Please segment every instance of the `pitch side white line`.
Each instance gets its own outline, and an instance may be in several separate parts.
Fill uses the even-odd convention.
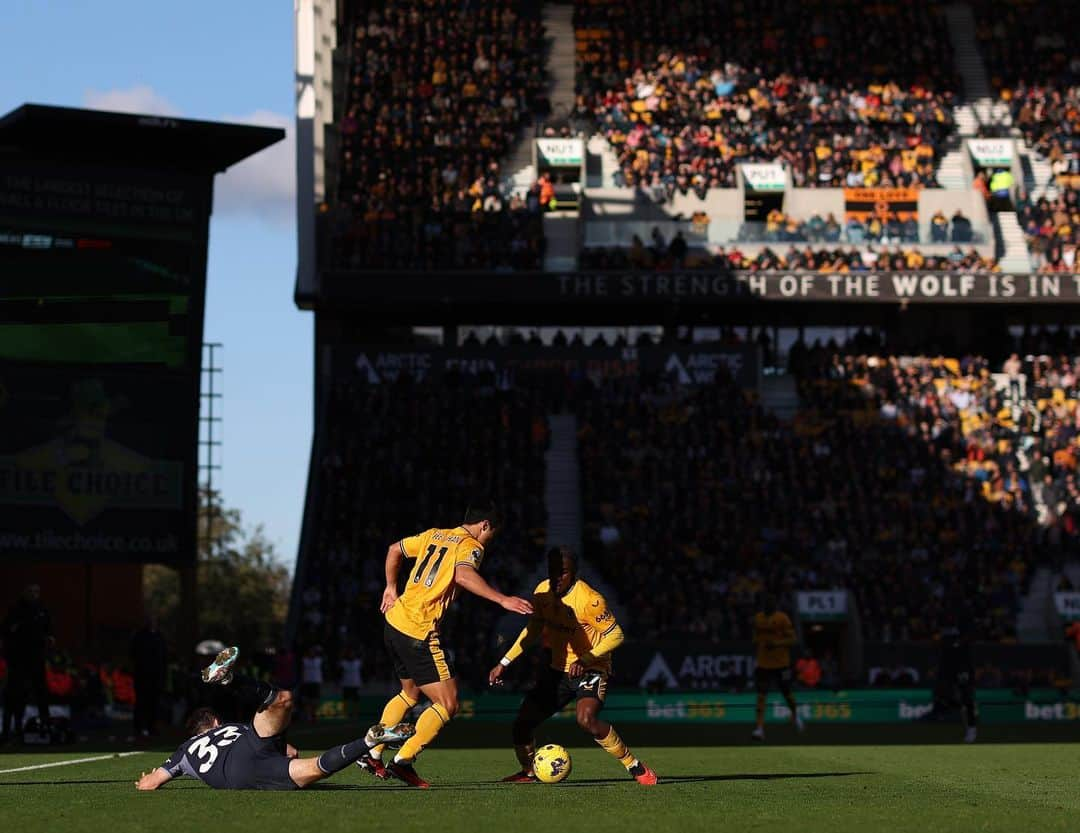
[[[0,770],[0,775],[63,766],[127,757],[146,753],[140,750],[78,759],[34,765],[4,770]]]

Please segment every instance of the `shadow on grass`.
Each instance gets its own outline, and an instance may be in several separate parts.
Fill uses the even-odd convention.
[[[839,772],[787,773],[736,773],[712,775],[681,775],[661,776],[659,786],[682,783],[739,781],[762,781],[794,779],[834,778],[874,774],[868,771],[845,771]],[[34,787],[51,786],[126,784],[133,783],[132,778],[36,781],[0,781],[0,787]],[[363,784],[317,783],[307,788],[303,792],[324,791],[364,791],[376,789],[382,791],[408,791],[416,789],[404,784]],[[434,784],[433,789],[473,790],[482,791],[510,788],[521,789],[521,785],[509,785],[496,782],[486,783],[465,782]],[[576,779],[559,784],[560,788],[609,786],[632,784],[632,780],[625,778],[602,778],[598,779]],[[166,790],[202,788],[201,784],[187,782],[167,785]]]
[[[740,773],[693,775],[660,775],[659,787],[670,784],[736,781],[761,781],[795,779],[837,778],[876,774],[869,771],[842,771],[836,772],[790,773]],[[485,783],[462,782],[458,783],[433,783],[433,789],[446,788],[445,789],[486,791],[500,789],[519,789],[540,788],[523,785],[502,784],[497,782]],[[635,783],[632,779],[624,778],[572,779],[557,785],[560,788],[630,785]]]

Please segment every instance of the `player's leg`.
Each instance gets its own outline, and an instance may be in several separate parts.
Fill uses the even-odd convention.
[[[756,702],[755,715],[755,728],[752,734],[752,739],[756,741],[764,741],[765,736],[764,730],[766,699],[768,691],[769,679],[769,672],[759,666],[755,670]]]
[[[533,688],[529,691],[523,700],[511,729],[515,754],[521,768],[518,772],[503,779],[504,782],[517,783],[527,783],[536,782],[532,762],[536,749],[536,744],[534,734],[537,727],[573,699],[569,697],[561,702],[558,698],[558,683],[563,674],[549,668],[543,672]]]
[[[412,763],[422,750],[431,743],[442,729],[459,711],[457,680],[452,677],[445,680],[419,685],[420,691],[431,701],[431,705],[421,714],[416,724],[416,733],[401,749],[394,758],[396,763]]]
[[[14,735],[21,735],[24,709],[24,678],[21,669],[18,665],[12,664],[9,668],[8,678],[3,694],[3,728],[1,737],[6,739]]]
[[[579,726],[590,735],[603,750],[618,760],[639,783],[650,785],[656,784],[658,779],[655,772],[634,756],[613,726],[599,716],[606,694],[606,675],[595,673],[588,673],[582,678],[576,678],[576,715]]]
[[[390,699],[384,707],[379,722],[385,726],[392,726],[400,723],[419,700],[421,693],[410,669],[410,653],[414,647],[406,637],[388,624],[384,624],[384,643],[395,672],[401,683],[401,690]],[[360,763],[361,768],[381,778],[387,777],[381,758],[384,750],[381,745],[371,750],[371,754],[363,758]]]
[[[977,737],[978,715],[975,700],[975,694],[974,675],[968,670],[958,675],[957,680],[962,708],[962,713],[965,729],[964,742],[969,743],[975,742]]]
[[[802,720],[798,713],[798,707],[792,691],[791,683],[792,675],[790,667],[778,671],[778,684],[780,691],[786,702],[790,711],[792,724],[800,733],[805,728]]]
[[[375,746],[397,745],[408,740],[415,730],[410,724],[401,724],[391,727],[384,727],[379,723],[369,729],[365,737],[331,748],[316,758],[297,758],[288,762],[288,776],[298,787],[302,788],[331,776],[355,763]]]
[[[283,734],[290,725],[295,704],[290,690],[276,690],[276,694],[271,702],[258,710],[252,720],[252,726],[260,737],[271,737]]]
[[[404,678],[400,680],[401,690],[386,703],[380,717],[379,722],[385,726],[394,726],[403,721],[410,710],[415,707],[422,695],[420,689],[412,679]],[[379,745],[371,750],[371,756],[373,760],[380,761],[383,753],[383,746]]]

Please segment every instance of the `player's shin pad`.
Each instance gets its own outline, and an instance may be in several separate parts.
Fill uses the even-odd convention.
[[[599,746],[622,763],[625,768],[630,769],[636,761],[635,757],[612,726],[610,732],[604,738],[595,740]]]
[[[414,760],[426,746],[431,743],[445,724],[449,722],[450,716],[443,706],[436,703],[424,711],[417,722],[415,734],[403,745],[395,758],[396,761],[410,762]]]
[[[417,701],[410,698],[400,691],[395,697],[388,701],[384,708],[379,722],[384,726],[394,726],[403,721],[408,712],[415,706]],[[386,744],[380,744],[371,749],[372,758],[380,759]]]

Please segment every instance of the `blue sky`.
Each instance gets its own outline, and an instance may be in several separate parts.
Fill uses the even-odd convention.
[[[3,24],[0,28],[0,115],[26,102],[169,114],[185,117],[276,125],[289,129],[289,138],[217,179],[210,235],[205,340],[224,343],[225,409],[222,490],[227,504],[241,509],[247,525],[262,524],[290,568],[296,556],[312,428],[312,317],[296,309],[292,297],[296,261],[292,127],[293,113],[293,6],[288,0],[186,0],[179,2],[120,0],[4,0]]]

